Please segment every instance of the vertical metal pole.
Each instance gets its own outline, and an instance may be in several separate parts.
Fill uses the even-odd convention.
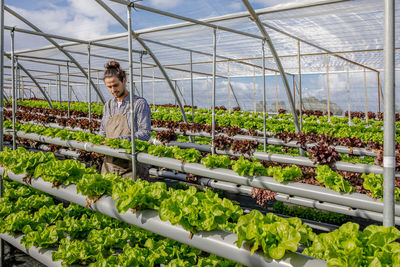
[[[58,65],[58,88],[59,100],[60,106],[62,105],[62,101],[61,88],[61,74],[60,65]]]
[[[13,140],[13,150],[17,149],[16,148],[16,129],[15,131],[16,117],[17,104],[16,95],[16,91],[15,72],[15,64],[14,45],[14,29],[10,32],[11,34],[11,58],[12,62],[11,66],[12,78],[12,120]]]
[[[78,101],[80,101],[78,97],[77,96],[77,95],[74,90],[72,86],[71,85],[71,90],[74,95],[76,99],[76,101],[80,102]]]
[[[327,84],[327,106],[328,120],[330,123],[330,116],[331,111],[330,106],[330,90],[329,73],[329,57],[327,53],[326,58],[326,68]]]
[[[228,59],[227,64],[227,68],[228,84],[228,110],[231,111],[231,87],[230,78],[231,80],[230,73],[230,62]]]
[[[377,72],[377,76],[378,90],[378,112],[381,112],[381,91],[380,76],[380,72]]]
[[[194,103],[193,86],[193,64],[192,51],[190,51],[190,77],[191,85],[190,89],[191,93],[191,98],[192,114],[192,122],[194,122]]]
[[[177,83],[177,82],[175,79],[174,83],[175,87],[175,91],[178,91],[177,86],[178,88]],[[177,104],[177,99],[175,99],[175,107]],[[179,97],[179,96],[178,95],[178,97]]]
[[[69,62],[66,62],[67,72],[67,84],[68,104],[67,110],[68,118],[70,118],[70,110],[71,94],[70,79],[69,66]]]
[[[215,154],[215,146],[214,142],[215,138],[215,112],[216,92],[216,30],[214,27],[213,32],[213,77],[212,96],[212,150],[212,154]]]
[[[275,71],[275,87],[276,91],[275,89],[276,93],[276,113],[278,114],[279,107],[278,96],[278,83],[277,74]]]
[[[21,76],[21,82],[22,96],[22,100],[26,99],[25,98],[25,89],[24,84],[24,80]]]
[[[143,80],[143,55],[141,52],[140,57],[140,83],[141,87],[140,96],[143,97],[144,97],[144,90],[143,85],[144,87]]]
[[[302,82],[301,65],[301,54],[300,45],[300,41],[297,42],[298,52],[298,76],[299,90],[299,94],[300,118],[300,130],[302,130],[303,123],[302,118],[303,112],[302,95]]]
[[[49,81],[48,86],[48,93],[50,101],[52,102],[51,95],[51,84]]]
[[[346,85],[347,89],[347,97],[348,101],[347,99],[348,105],[348,124],[351,125],[351,103],[350,86],[349,73],[349,69],[347,65]]]
[[[101,73],[97,72],[97,84],[96,84],[98,89],[100,90],[100,79],[99,74]],[[99,97],[97,93],[96,95],[96,103],[100,102],[99,101]]]
[[[184,82],[184,76],[182,71],[181,87],[183,89],[181,90],[182,94],[182,102],[185,102],[185,99],[184,94],[185,92],[184,89],[185,91],[184,86],[183,80]]]
[[[390,226],[394,226],[394,211],[395,199],[394,195],[395,191],[395,165],[396,161],[395,154],[395,92],[395,73],[394,69],[395,65],[394,41],[395,35],[395,24],[394,10],[395,12],[394,0],[384,0],[384,41],[384,71],[385,75],[384,86],[385,86],[384,93],[384,152],[383,150],[384,183],[383,202],[384,200],[383,221],[383,225],[387,227]]]
[[[93,121],[92,120],[91,107],[92,98],[91,100],[91,46],[90,41],[87,48],[88,50],[88,85],[87,89],[88,101],[88,110],[89,122]]]
[[[4,115],[3,117],[4,107],[3,103],[4,91],[4,68],[3,70],[4,64],[4,0],[0,0],[0,151],[3,151],[3,136],[4,130],[3,125]],[[4,243],[3,239],[0,239],[0,267],[4,267]],[[3,197],[4,188],[3,187],[3,180],[1,175],[0,178],[0,197]]]
[[[182,72],[182,78],[181,82],[182,90],[182,102],[186,103],[185,102],[184,91],[185,90],[184,87],[184,76]],[[193,113],[193,93],[192,88],[191,90],[191,99],[192,111]],[[194,143],[194,138],[193,136],[189,136],[189,141],[192,143]],[[192,75],[192,70],[191,73],[191,82],[193,80]],[[191,83],[191,88],[193,87],[192,82]],[[192,118],[193,118],[193,114],[192,113]],[[191,63],[190,65],[192,65]]]
[[[294,105],[296,111],[296,91],[295,78],[293,74],[292,78],[293,84],[293,93]]]
[[[261,21],[251,5],[248,0],[241,0],[246,7],[255,23],[256,23],[260,31],[264,37],[268,45],[281,76],[282,81],[285,89],[289,104],[289,107],[292,113],[293,117],[293,121],[295,125],[296,132],[300,132],[300,128],[296,111],[294,105],[293,98],[291,94],[289,83],[288,83],[285,71],[274,46],[271,39]]]
[[[20,84],[19,80],[20,78],[20,74],[18,66],[18,56],[15,56],[15,72],[16,76],[15,74],[16,91],[16,96],[17,102],[20,97]]]
[[[382,84],[380,81],[379,85],[380,89],[381,102],[383,103],[381,103],[383,106],[384,102],[384,93],[382,88]]]
[[[265,66],[265,40],[263,40],[262,43],[262,66],[263,84],[263,127],[264,145],[264,152],[266,153],[267,142],[266,129],[266,85]]]
[[[253,69],[253,91],[254,107],[254,112],[256,112],[257,105],[256,100],[256,75],[255,71],[256,73],[255,66]]]
[[[57,74],[56,73],[55,85],[56,97],[55,101],[57,102],[59,99],[59,94],[58,87],[59,81],[58,83],[59,79],[59,75]]]
[[[152,76],[153,80],[152,78],[153,92],[153,106],[155,106],[155,71],[153,66],[152,71],[153,78]]]
[[[130,97],[130,103],[131,123],[131,139],[132,147],[131,151],[132,161],[132,168],[133,180],[136,180],[136,162],[135,139],[135,124],[134,101],[133,76],[133,68],[132,63],[133,65],[132,50],[132,42],[131,11],[131,7],[133,4],[133,2],[129,2],[131,3],[127,6],[128,26],[128,38],[129,60],[129,77],[130,81],[129,85]]]
[[[368,118],[369,120],[368,113],[368,106],[367,89],[367,83],[366,74],[366,70],[364,67],[364,84],[365,100],[365,118],[367,125],[368,123]]]
[[[209,93],[210,95],[209,90],[209,82],[208,77],[207,75],[206,80],[207,96],[207,109],[210,109],[210,98]]]

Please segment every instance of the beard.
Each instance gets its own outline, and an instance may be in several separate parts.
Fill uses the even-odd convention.
[[[117,98],[122,97],[124,93],[124,90],[123,90],[120,92],[114,93],[114,96]]]

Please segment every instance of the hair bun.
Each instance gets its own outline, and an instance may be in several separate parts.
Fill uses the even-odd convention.
[[[106,71],[105,69],[104,73],[103,80],[106,78],[117,77],[122,83],[126,78],[126,74],[124,70],[120,68],[120,65],[118,61],[112,60],[105,64]]]
[[[119,62],[115,61],[111,61],[107,63],[106,62],[105,68],[108,69],[120,69],[120,65]]]

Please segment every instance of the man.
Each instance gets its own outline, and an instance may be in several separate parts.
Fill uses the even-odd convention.
[[[103,109],[103,115],[99,134],[108,138],[131,139],[131,124],[130,99],[129,92],[126,88],[126,72],[120,68],[120,64],[115,61],[111,61],[106,64],[106,68],[103,79],[107,89],[115,97],[105,103]],[[134,108],[133,112],[135,115],[134,130],[135,128],[135,139],[149,141],[151,130],[151,109],[145,99],[134,95]],[[101,171],[103,173],[107,172],[118,173],[123,177],[132,177],[132,168],[130,160],[125,160],[105,155],[105,159]],[[139,178],[148,179],[148,168],[146,164],[137,163],[137,175]]]

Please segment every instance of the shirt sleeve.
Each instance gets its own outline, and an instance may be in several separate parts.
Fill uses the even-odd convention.
[[[151,110],[146,100],[144,99],[137,99],[135,105],[134,111],[135,109],[136,121],[135,125],[138,127],[135,130],[135,139],[138,139],[143,141],[147,141],[150,139],[151,133]],[[130,126],[131,128],[131,115],[128,111],[128,117],[127,115],[129,127]],[[130,135],[126,135],[128,136],[122,136],[119,138],[128,139],[130,140]]]
[[[106,136],[105,127],[106,124],[109,118],[109,114],[108,105],[107,103],[109,102],[106,102],[103,106],[103,114],[101,122],[100,129],[98,134],[105,137]]]

